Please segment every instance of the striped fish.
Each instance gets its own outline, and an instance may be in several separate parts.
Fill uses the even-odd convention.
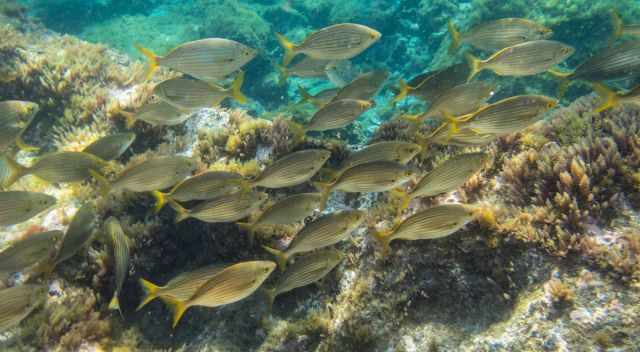
[[[408,83],[402,80],[399,83],[400,88],[393,99],[392,104],[397,102],[410,95],[418,97],[426,101],[433,101],[444,92],[466,82],[470,71],[469,65],[465,63],[460,63],[448,67],[421,74],[411,79]]]
[[[232,40],[220,38],[208,38],[185,43],[173,49],[166,55],[161,58],[148,49],[136,44],[136,47],[141,53],[147,57],[149,66],[147,74],[148,80],[159,66],[167,67],[180,72],[185,73],[198,79],[209,82],[214,82],[224,78],[232,73],[237,71],[256,56],[256,50],[250,48],[238,42]]]
[[[600,97],[600,105],[595,110],[595,112],[599,113],[620,104],[624,105],[628,104],[638,106],[640,106],[640,86],[637,86],[626,93],[620,94],[614,91],[605,85],[600,83],[594,83],[592,86],[596,92]]]
[[[173,105],[172,105],[162,100],[161,101],[148,103],[141,107],[136,113],[132,113],[124,111],[119,112],[126,118],[126,125],[128,128],[132,128],[137,120],[143,121],[154,126],[172,126],[181,124],[187,120],[191,116],[190,111],[177,108]]]
[[[518,44],[505,48],[495,53],[486,60],[481,60],[468,53],[465,56],[468,62],[470,68],[470,72],[467,82],[471,81],[480,72],[487,69],[492,71],[496,74],[502,76],[526,76],[533,75],[544,72],[550,69],[554,66],[564,61],[575,52],[575,48],[557,41],[543,40],[537,40]]]
[[[451,145],[464,147],[477,146],[484,146],[495,140],[498,136],[486,133],[484,134],[476,132],[464,126],[465,125],[460,126],[458,131],[453,133],[447,123],[443,123],[427,137],[418,137],[422,146],[426,146],[430,144],[445,145]]]
[[[494,95],[496,85],[484,82],[473,82],[460,85],[452,88],[443,93],[431,104],[426,112],[413,118],[416,122],[421,123],[428,119],[445,119],[444,113],[456,116],[465,115],[475,111],[484,103]]]
[[[244,73],[240,72],[236,77],[230,87],[226,88],[210,83],[193,79],[181,78],[175,78],[164,81],[155,86],[153,91],[161,100],[172,105],[179,110],[185,110],[205,108],[220,105],[225,98],[232,98],[241,103],[246,103],[247,99],[240,90],[244,81]]]
[[[370,101],[379,91],[389,76],[389,72],[385,70],[378,70],[363,74],[341,89],[339,91],[332,101],[337,101],[347,99]]]
[[[314,211],[319,209],[322,198],[321,193],[302,193],[287,197],[277,202],[260,214],[260,216],[252,223],[237,223],[240,227],[250,232],[262,226],[283,225],[293,224],[303,220],[307,217],[313,214]]]
[[[281,188],[293,186],[303,183],[311,179],[330,157],[331,153],[327,150],[315,149],[309,149],[291,153],[277,160],[272,164],[266,167],[258,177],[251,182],[251,185],[268,188]]]
[[[0,332],[4,332],[9,329],[17,325],[23,320],[36,308],[46,300],[48,292],[48,287],[44,285],[37,285],[29,284],[0,290]]]
[[[183,221],[189,218],[193,218],[210,223],[233,222],[237,221],[248,216],[253,212],[259,209],[264,202],[268,199],[268,194],[261,192],[244,192],[244,193],[225,195],[218,197],[200,204],[191,209],[186,209],[175,202],[169,201],[170,205],[177,211],[176,223]]]
[[[531,20],[520,18],[505,18],[496,20],[485,22],[475,26],[464,33],[460,33],[456,28],[453,22],[449,21],[448,26],[449,32],[452,38],[452,42],[449,48],[449,53],[453,55],[462,44],[467,43],[481,50],[490,51],[495,51],[521,43],[549,38],[553,34],[552,30]]]
[[[200,287],[224,269],[227,265],[219,264],[213,264],[189,272],[185,272],[173,278],[163,286],[156,285],[144,279],[140,279],[140,283],[145,293],[145,295],[136,310],[139,310],[154,299],[159,297],[163,299],[167,298],[171,300],[182,301],[188,301]]]
[[[38,148],[27,145],[22,139],[22,135],[28,127],[32,120],[39,110],[38,104],[32,102],[12,100],[7,101],[0,101],[0,151],[4,151],[15,143],[20,149],[28,151],[37,151]]]
[[[577,67],[573,72],[565,73],[557,71],[550,71],[554,75],[567,80],[582,80],[592,82],[636,77],[640,75],[640,41],[628,41],[613,47],[604,49],[592,56]]]
[[[370,101],[350,99],[344,99],[330,102],[318,110],[304,127],[304,131],[324,131],[334,129],[342,128],[350,124],[358,118],[363,113],[375,105]]]
[[[8,191],[6,192],[0,192],[0,226],[8,226],[24,222],[32,218],[42,212],[50,208],[56,204],[56,199],[48,195],[40,193],[21,191]]]
[[[81,248],[88,243],[93,233],[97,215],[95,207],[88,203],[81,207],[74,216],[66,232],[61,245],[54,262],[54,266],[70,258]]]
[[[296,236],[286,251],[281,251],[265,246],[262,247],[276,257],[279,266],[282,271],[286,269],[287,261],[296,254],[307,252],[329,246],[344,240],[350,233],[361,225],[366,217],[366,213],[358,210],[344,210],[323,216],[305,226]]]
[[[277,296],[288,291],[311,284],[323,278],[339,264],[344,257],[343,253],[334,249],[326,249],[302,256],[296,259],[295,263],[288,267],[284,273],[278,280],[273,288],[265,289],[271,306]]]
[[[399,186],[414,177],[416,173],[415,169],[399,163],[387,161],[375,161],[354,166],[340,173],[335,181],[328,183],[315,182],[315,186],[323,192],[323,200],[321,204],[321,210],[325,209],[326,203],[329,195],[333,190],[337,190],[350,193],[385,192]]]
[[[408,205],[408,201],[414,198],[425,197],[429,197],[455,190],[464,184],[471,176],[479,171],[482,167],[483,162],[486,157],[484,152],[461,154],[450,158],[435,168],[418,182],[408,194],[403,208]]]
[[[81,152],[56,152],[47,154],[38,159],[31,167],[24,167],[13,160],[7,157],[8,164],[7,165],[11,170],[11,176],[6,182],[6,188],[25,175],[34,175],[41,179],[53,183],[63,183],[80,182],[85,180],[93,174],[99,174],[102,169],[107,165],[107,162],[92,154]]]
[[[488,134],[500,136],[521,131],[544,117],[544,113],[558,104],[557,100],[546,96],[528,95],[507,98],[490,105],[484,107],[466,117],[461,117],[457,124],[473,131],[479,134]]]
[[[344,60],[352,58],[358,55],[380,39],[381,35],[378,31],[363,25],[348,23],[343,23],[330,26],[319,30],[308,35],[302,44],[296,45],[292,43],[284,36],[277,34],[277,38],[285,51],[285,55],[283,61],[283,66],[287,66],[297,54],[304,54],[316,59],[335,60]]]
[[[187,301],[181,301],[166,299],[167,303],[173,305],[174,316],[173,327],[177,325],[185,311],[190,307],[195,306],[217,307],[237,302],[249,296],[258,289],[269,276],[275,268],[276,264],[269,261],[250,261],[232,265],[226,268],[212,278],[196,291],[192,297]]]
[[[29,235],[27,238],[13,242],[11,245],[0,253],[0,273],[9,274],[23,270],[37,263],[43,263],[51,258],[55,248],[57,241],[61,239],[63,235],[61,231],[48,231]]]
[[[280,66],[276,66],[280,74],[280,79],[279,84],[284,84],[290,75],[291,76],[306,78],[327,78],[327,66],[333,61],[331,60],[315,59],[306,55],[305,57],[288,67]]]
[[[390,242],[397,239],[412,240],[435,239],[445,237],[452,234],[461,228],[473,219],[473,213],[470,208],[459,204],[447,204],[435,206],[417,213],[409,217],[390,231],[379,233],[371,233],[380,244],[384,255],[388,254]]]
[[[418,145],[413,143],[401,141],[382,141],[367,146],[360,150],[353,153],[341,163],[339,174],[343,171],[358,165],[379,161],[387,161],[405,164],[412,159],[421,151],[421,147]]]
[[[220,171],[210,171],[186,179],[174,186],[169,192],[165,193],[158,191],[151,192],[156,199],[156,212],[160,210],[169,200],[180,202],[184,202],[196,200],[209,200],[224,195],[232,194],[249,188],[248,182],[240,175],[236,173]]]
[[[111,241],[114,256],[113,260],[115,271],[115,290],[112,298],[109,304],[109,309],[116,310],[120,310],[119,298],[118,298],[129,270],[129,257],[130,255],[129,240],[122,228],[119,221],[113,217],[109,217],[105,223],[105,231],[108,235]]]
[[[302,98],[298,103],[299,104],[307,103],[307,102],[311,103],[317,107],[320,108],[330,102],[335,96],[338,92],[340,88],[331,88],[323,90],[319,92],[314,95],[312,95],[308,92],[302,87],[298,85],[298,91]]]
[[[83,150],[84,153],[92,154],[104,160],[108,161],[118,159],[131,145],[134,141],[136,137],[136,133],[117,133],[119,134],[108,135],[92,143]]]
[[[125,190],[133,192],[149,192],[166,189],[173,186],[187,177],[196,169],[196,162],[191,158],[179,156],[171,156],[167,157],[154,157],[127,168],[111,183],[103,177],[96,175],[92,175],[101,183],[103,194],[107,194],[113,191],[117,192]]]

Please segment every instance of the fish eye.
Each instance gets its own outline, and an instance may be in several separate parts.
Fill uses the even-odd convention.
[[[553,102],[548,102],[547,105],[548,108],[551,108],[555,106],[555,103]]]

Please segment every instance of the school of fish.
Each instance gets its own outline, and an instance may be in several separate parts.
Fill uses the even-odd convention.
[[[640,37],[640,25],[625,25],[617,14],[612,13],[613,32],[609,47],[601,50],[571,71],[557,67],[576,51],[569,45],[553,40],[553,30],[526,18],[505,18],[478,24],[462,32],[450,21],[451,55],[468,46],[464,62],[433,70],[399,82],[392,105],[412,96],[430,104],[424,112],[400,116],[412,125],[413,140],[375,142],[351,153],[339,166],[327,167],[332,152],[322,149],[297,150],[274,161],[251,180],[232,172],[210,171],[195,175],[197,161],[181,156],[154,157],[127,168],[110,180],[104,170],[123,155],[137,138],[135,132],[120,133],[104,137],[79,152],[55,152],[43,154],[30,166],[20,164],[14,157],[16,148],[33,154],[39,149],[24,142],[23,135],[40,108],[32,101],[0,101],[0,226],[19,224],[55,208],[57,200],[49,195],[10,188],[27,174],[55,184],[91,181],[104,198],[115,192],[150,193],[156,200],[155,213],[169,205],[175,212],[175,223],[188,220],[212,223],[234,223],[251,238],[267,227],[294,225],[302,226],[285,249],[261,245],[272,259],[215,264],[184,272],[162,285],[140,278],[145,295],[139,302],[138,311],[157,297],[172,308],[174,329],[190,306],[218,307],[246,299],[262,286],[270,308],[278,295],[321,280],[346,257],[335,245],[348,238],[367,221],[367,211],[350,209],[326,211],[331,192],[371,193],[386,192],[400,200],[397,216],[390,229],[367,229],[368,234],[378,242],[382,256],[390,254],[392,240],[428,240],[449,236],[474,220],[475,204],[442,204],[414,212],[410,205],[413,199],[437,196],[457,189],[482,170],[489,155],[480,151],[455,155],[426,172],[409,163],[418,153],[427,153],[431,144],[482,147],[500,137],[523,130],[540,121],[554,106],[572,81],[587,82],[601,98],[598,113],[619,104],[640,104],[640,87],[621,93],[606,85],[608,81],[640,75],[640,41],[630,40],[616,44],[621,36]],[[248,99],[241,91],[246,76],[241,69],[258,55],[258,51],[236,41],[222,38],[208,38],[182,44],[161,57],[140,45],[135,46],[148,60],[147,80],[161,66],[184,75],[155,84],[153,100],[134,112],[122,111],[131,129],[138,120],[156,126],[182,125],[197,109],[220,105],[227,97],[245,104]],[[45,275],[87,246],[96,232],[104,235],[111,247],[115,288],[107,307],[120,311],[120,293],[130,271],[131,241],[115,216],[101,221],[90,203],[79,208],[65,233],[58,231],[37,232],[10,244],[0,255],[0,272],[4,276],[27,270]],[[350,60],[380,40],[382,33],[361,24],[343,23],[316,30],[297,45],[281,34],[276,35],[284,51],[283,63],[277,67],[282,85],[292,76],[340,81],[340,72],[351,68]],[[311,94],[303,87],[298,87],[303,103],[312,103],[317,110],[307,122],[299,126],[304,133],[316,133],[347,127],[375,105],[374,98],[386,85],[390,73],[381,69],[359,75],[330,89]],[[17,325],[46,299],[46,285],[30,283],[0,290],[0,332]],[[558,98],[539,95],[518,95],[491,102],[498,88],[494,83],[474,80],[484,70],[496,75],[518,77],[547,73],[558,79]],[[317,191],[289,195],[272,203],[266,190],[286,188],[312,182]],[[440,124],[428,136],[418,132],[426,121]],[[321,169],[331,177],[318,180]],[[471,53],[482,52],[483,59]],[[263,285],[273,275],[272,283]]]

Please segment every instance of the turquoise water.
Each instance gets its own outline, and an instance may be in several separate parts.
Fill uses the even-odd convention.
[[[3,139],[0,144],[0,337],[0,351],[360,351],[639,351],[640,342],[640,181],[640,2],[636,0],[466,0],[343,0],[127,0],[0,0],[0,105]],[[11,191],[44,193],[56,199],[54,207],[14,202]],[[204,40],[239,51],[207,52],[203,70],[192,62]],[[319,47],[303,48],[304,41],[343,23],[342,32],[321,38]],[[61,230],[52,243],[24,245],[35,233]],[[148,302],[159,287],[179,282],[186,286]],[[293,71],[307,59],[316,61],[310,78]],[[34,283],[33,296],[10,296],[12,288]],[[288,63],[284,61],[289,49],[278,33],[303,52]],[[96,147],[93,143],[118,133],[119,140]],[[336,37],[352,32],[350,45],[336,44]],[[56,259],[69,245],[75,250],[57,263]],[[37,104],[5,104],[13,99]],[[522,48],[533,48],[509,61]],[[626,56],[606,57],[621,50]]]

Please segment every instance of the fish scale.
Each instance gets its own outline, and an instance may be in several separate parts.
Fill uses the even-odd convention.
[[[291,153],[277,160],[272,164],[266,167],[264,171],[252,182],[253,185],[268,188],[279,188],[293,186],[308,181],[322,166],[330,156],[330,151],[319,149],[309,149]]]
[[[355,166],[343,172],[332,187],[333,189],[348,192],[381,192],[389,190],[408,180],[412,174],[408,168],[404,165],[399,163],[386,161],[376,161]]]
[[[128,239],[121,226],[119,221],[113,217],[109,217],[105,223],[105,231],[110,237],[114,257],[113,262],[115,266],[115,288],[112,300],[109,305],[109,309],[120,309],[119,301],[118,297],[120,293],[129,269],[129,261],[130,249]]]
[[[25,284],[27,285],[17,286],[0,290],[0,332],[3,332],[16,325],[29,315],[36,307],[46,299],[47,295],[47,286],[43,285]]]
[[[447,204],[433,207],[412,215],[401,223],[393,232],[389,237],[389,241],[397,239],[413,240],[441,238],[449,235],[461,228],[473,218],[471,211],[458,204]]]
[[[455,156],[447,160],[435,168],[420,181],[412,190],[408,195],[412,198],[432,196],[454,190],[461,186],[475,173],[482,167],[482,162],[485,157],[485,153],[469,153]]]

